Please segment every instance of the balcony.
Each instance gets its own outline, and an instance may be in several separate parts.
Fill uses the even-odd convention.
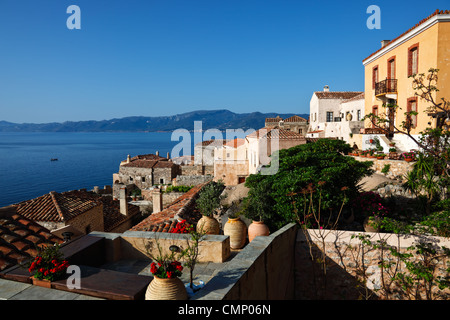
[[[375,84],[375,95],[378,97],[382,96],[386,96],[386,98],[396,99],[397,97],[397,79],[386,79]]]

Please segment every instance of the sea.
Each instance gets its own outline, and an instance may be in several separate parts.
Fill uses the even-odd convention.
[[[0,132],[0,207],[39,197],[52,191],[61,192],[80,189],[92,190],[96,186],[102,188],[106,185],[113,185],[113,173],[117,173],[121,161],[126,160],[127,155],[133,156],[158,152],[164,157],[175,148],[178,155],[194,155],[194,134],[190,133],[190,137],[175,135],[172,142],[172,132]]]

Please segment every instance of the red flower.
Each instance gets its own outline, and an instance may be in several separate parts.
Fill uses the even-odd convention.
[[[167,271],[167,277],[170,279],[174,278],[173,277],[173,272],[171,271]]]

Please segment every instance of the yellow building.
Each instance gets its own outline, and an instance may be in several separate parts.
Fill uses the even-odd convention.
[[[383,40],[381,48],[362,61],[365,68],[365,114],[385,115],[396,127],[400,127],[401,123],[406,120],[405,111],[418,111],[418,116],[409,116],[412,125],[411,134],[416,136],[427,127],[436,126],[436,120],[429,116],[425,111],[430,104],[416,96],[412,84],[411,74],[427,73],[430,68],[439,68],[438,90],[435,101],[441,101],[441,96],[450,99],[450,10],[442,11],[436,10],[433,14],[423,20],[407,31],[392,40]],[[370,120],[366,120],[363,139],[363,149],[372,147],[367,143],[375,135],[379,135],[382,145],[386,151],[389,140],[394,141],[401,151],[408,151],[412,149],[417,149],[417,145],[410,139],[402,134],[394,134],[393,125],[386,125],[387,132],[376,130]],[[382,105],[392,103],[397,104],[399,108],[396,113],[390,115]]]

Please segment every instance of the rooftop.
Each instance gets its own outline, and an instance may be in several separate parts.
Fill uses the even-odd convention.
[[[363,61],[363,62],[380,52],[388,46],[392,44],[399,39],[406,35],[410,32],[425,24],[428,21],[434,17],[441,15],[448,15],[450,14],[450,10],[441,10],[437,9],[437,10],[427,17],[423,19],[418,23],[392,40],[388,42],[381,48],[374,52],[366,58]]]
[[[266,138],[270,139],[273,138],[277,138],[281,140],[304,140],[305,138],[304,136],[298,133],[288,130],[283,129],[276,127],[265,127],[251,133],[251,134],[247,135],[247,138]]]
[[[27,218],[19,214],[17,214],[14,206],[8,206],[10,207],[0,208],[0,272],[6,269],[16,265],[36,256],[37,252],[36,248],[40,245],[46,243],[63,243],[62,239],[50,233],[50,231],[42,226]]]
[[[327,91],[317,91],[313,93],[320,99],[338,99],[347,100],[355,97],[356,96],[360,95],[364,92],[356,91]]]

